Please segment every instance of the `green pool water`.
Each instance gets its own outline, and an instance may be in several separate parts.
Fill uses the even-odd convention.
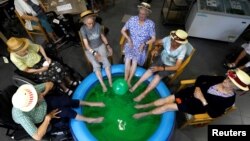
[[[132,93],[128,92],[122,96],[114,94],[112,88],[108,88],[108,92],[104,93],[102,91],[101,85],[97,82],[88,93],[85,98],[86,101],[103,101],[107,107],[102,108],[90,107],[83,107],[83,115],[90,117],[96,117],[103,116],[105,120],[101,123],[95,124],[86,124],[91,133],[100,141],[145,141],[150,138],[157,128],[160,123],[161,116],[150,116],[143,118],[139,119],[135,119],[131,116],[137,112],[141,112],[144,110],[150,110],[150,108],[146,109],[142,109],[138,110],[133,107],[137,104],[133,100],[133,98],[140,94],[148,85],[144,83],[136,89],[136,91]],[[140,103],[147,103],[159,98],[159,94],[155,91],[151,91],[148,96],[143,99]],[[113,83],[117,79],[121,79],[125,77],[113,77]],[[139,78],[132,79],[132,84],[134,84]],[[106,87],[108,85],[107,79],[105,80]]]

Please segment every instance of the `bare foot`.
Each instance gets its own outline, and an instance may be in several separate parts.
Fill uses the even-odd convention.
[[[106,93],[107,91],[107,87],[104,85],[102,88],[103,93]]]
[[[141,113],[135,114],[134,113],[133,118],[138,119],[146,116],[150,114],[148,113],[145,112]]]
[[[138,109],[147,108],[147,106],[139,104],[140,105],[135,105],[135,108]]]
[[[127,81],[128,87],[131,88],[131,82],[129,81]]]
[[[112,81],[113,80],[109,81],[109,85],[112,89]]]
[[[134,92],[135,88],[134,90],[134,87],[131,87],[129,90],[131,93]]]
[[[90,118],[85,122],[92,123],[101,123],[104,119],[104,117],[99,117],[97,118]]]
[[[105,107],[105,104],[102,102],[92,102],[91,101],[90,106],[101,107]]]
[[[144,95],[140,95],[136,97],[133,99],[135,102],[140,102],[145,96]]]

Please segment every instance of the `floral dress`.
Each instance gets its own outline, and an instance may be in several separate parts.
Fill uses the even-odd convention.
[[[138,65],[142,66],[147,58],[147,47],[144,47],[144,49],[141,53],[139,50],[140,46],[149,40],[154,36],[155,36],[155,25],[153,21],[148,19],[146,19],[143,25],[140,25],[139,22],[139,17],[137,16],[132,16],[126,23],[123,28],[128,30],[133,44],[133,49],[127,42],[125,45],[125,58],[131,59],[133,60],[137,60]]]

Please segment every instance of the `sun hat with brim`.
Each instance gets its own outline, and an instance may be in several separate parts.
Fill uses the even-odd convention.
[[[188,43],[187,36],[188,38],[188,33],[187,33],[184,31],[180,29],[179,29],[175,31],[171,31],[170,34],[171,38],[175,40],[177,43],[184,44]]]
[[[150,12],[151,13],[152,13],[151,6],[151,5],[145,2],[141,2],[140,5],[136,6],[139,8],[143,8]]]
[[[88,16],[95,16],[93,17],[97,16],[97,14],[90,10],[87,10],[85,11],[80,14],[80,18],[83,19]]]
[[[12,38],[8,39],[7,44],[9,53],[10,52],[17,52],[22,51],[28,48],[29,44],[29,40],[25,38],[21,38],[11,37]]]
[[[246,73],[243,71],[239,69],[235,69],[237,70],[229,70],[227,73],[227,75],[232,82],[239,88],[244,91],[249,91],[250,83],[250,76]]]
[[[14,95],[13,95],[12,99],[12,103],[14,107],[21,110],[21,111],[28,112],[32,110],[35,106],[37,103],[38,99],[38,95],[33,85],[27,84],[23,84],[25,85],[20,86]]]

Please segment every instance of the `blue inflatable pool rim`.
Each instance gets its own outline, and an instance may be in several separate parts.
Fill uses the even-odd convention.
[[[175,112],[167,112],[163,114],[162,115],[161,121],[159,126],[155,132],[148,140],[149,141],[163,141],[170,140],[174,126],[175,118]],[[70,121],[70,129],[74,138],[75,141],[97,141],[97,139],[91,134],[86,125],[85,122],[79,121],[72,119]],[[73,95],[72,99],[84,99],[86,95],[94,83],[96,83],[98,80],[95,74],[96,73],[91,73],[91,74],[87,76],[77,88]],[[163,97],[170,95],[170,93],[168,89],[165,84],[161,81],[157,86],[156,88],[160,96]],[[111,67],[111,71],[112,75],[117,74],[123,74],[124,72],[124,66],[123,64],[120,64],[116,65],[112,65]],[[143,74],[146,70],[140,67],[137,67],[135,74],[135,76],[139,77],[143,75]],[[80,107],[75,109],[76,113],[82,114],[82,107]],[[106,73],[103,69],[102,72],[103,77],[106,77]],[[152,81],[152,77],[151,76],[148,81]]]

